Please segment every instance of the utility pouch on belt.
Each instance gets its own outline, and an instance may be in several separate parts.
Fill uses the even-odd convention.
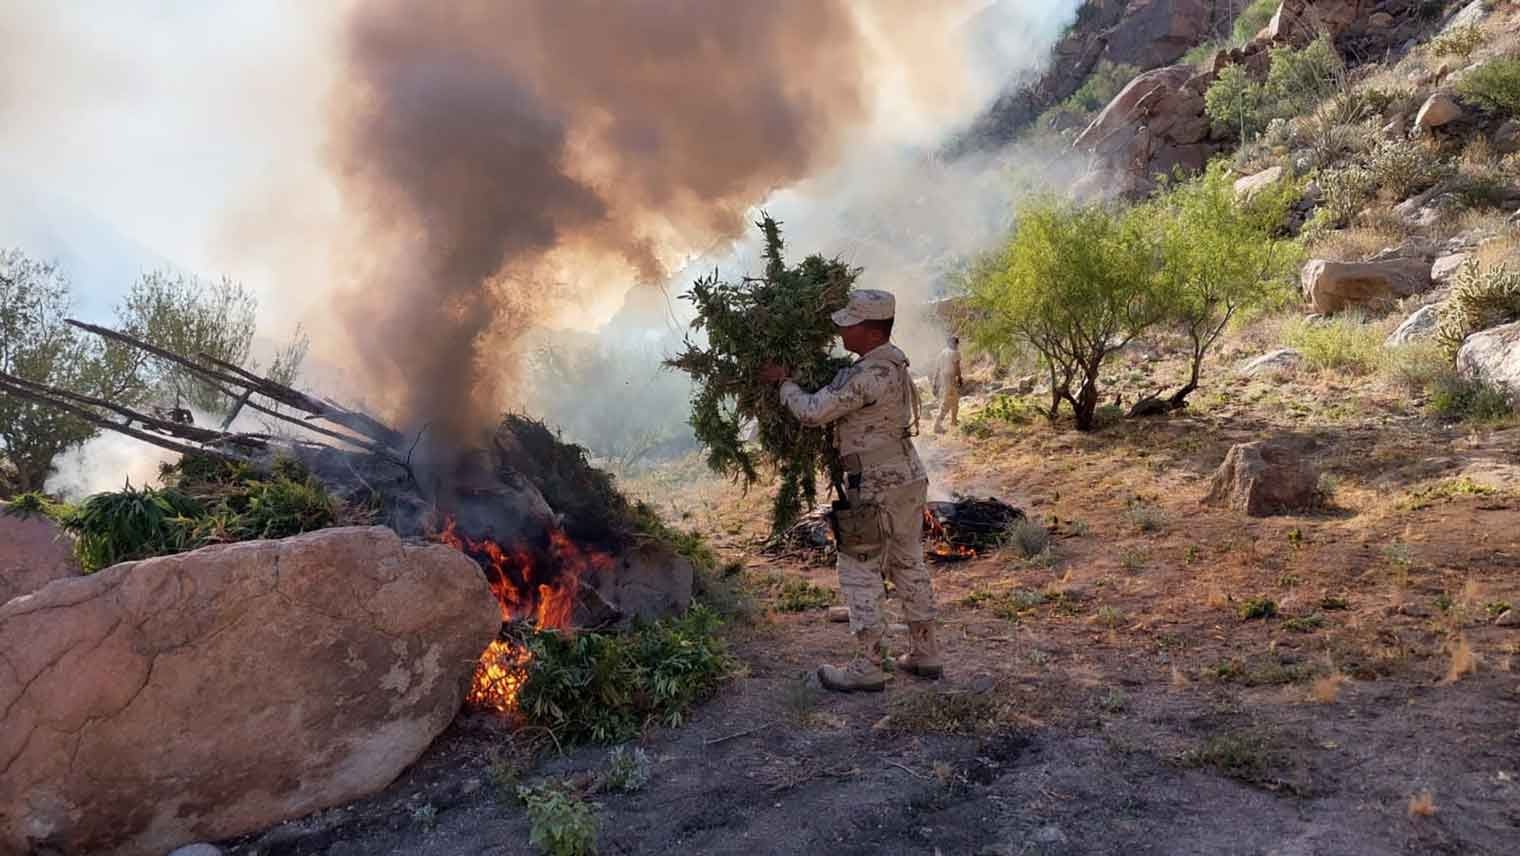
[[[885,545],[885,538],[882,526],[882,508],[875,501],[859,500],[853,503],[836,500],[832,505],[832,510],[829,516],[838,548],[843,553],[857,560],[866,561],[880,555]]]

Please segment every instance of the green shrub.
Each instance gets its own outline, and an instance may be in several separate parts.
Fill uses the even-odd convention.
[[[1243,141],[1259,133],[1269,120],[1263,109],[1266,98],[1263,86],[1251,80],[1245,68],[1239,65],[1229,65],[1222,69],[1214,81],[1205,92],[1205,112],[1217,130],[1236,134]]]
[[[1453,358],[1436,342],[1429,340],[1420,340],[1385,350],[1381,364],[1382,372],[1388,380],[1410,395],[1424,395],[1439,381],[1456,373]]]
[[[834,590],[815,585],[804,579],[793,577],[785,577],[778,580],[775,607],[780,612],[795,613],[819,609],[825,609],[834,604],[836,597]]]
[[[1008,424],[1023,424],[1028,422],[1039,412],[1037,407],[1018,397],[999,394],[994,396],[979,410],[966,417],[961,424],[961,431],[968,435],[985,438],[991,435],[996,426]]]
[[[682,618],[640,625],[624,635],[589,632],[569,636],[553,631],[535,631],[525,640],[534,657],[519,695],[519,709],[532,722],[550,729],[563,742],[618,742],[634,736],[650,721],[678,725],[694,703],[708,697],[731,672],[734,664],[717,632],[721,622],[711,610],[697,604]]]
[[[56,519],[65,519],[72,510],[65,504],[55,502],[43,493],[33,491],[15,495],[8,499],[0,512],[10,516],[26,518],[34,514]]]
[[[1336,317],[1311,321],[1298,320],[1285,325],[1283,335],[1284,344],[1299,351],[1306,365],[1314,369],[1362,374],[1370,373],[1380,364],[1382,337],[1377,330],[1355,315],[1343,315]]]
[[[1513,415],[1513,408],[1504,391],[1480,380],[1463,377],[1454,372],[1436,380],[1428,391],[1429,397],[1428,407],[1433,414],[1448,419],[1477,422],[1495,422],[1505,420]]]
[[[1016,547],[1025,558],[1032,558],[1045,552],[1049,545],[1050,531],[1044,526],[1026,518],[1016,520],[1006,535],[1007,542]]]
[[[1266,82],[1266,90],[1272,101],[1271,109],[1274,116],[1289,116],[1302,115],[1315,105],[1344,88],[1344,65],[1327,37],[1321,36],[1300,50],[1285,46],[1270,48],[1270,65]]]
[[[1276,617],[1278,613],[1278,606],[1274,599],[1263,597],[1246,599],[1237,610],[1242,620],[1265,619]]]
[[[1083,83],[1063,104],[1068,109],[1079,112],[1092,113],[1100,111],[1109,104],[1120,91],[1139,74],[1140,70],[1136,66],[1115,64],[1106,59],[1101,60]]]
[[[1487,37],[1479,25],[1469,25],[1455,28],[1432,39],[1429,44],[1430,51],[1436,56],[1455,56],[1465,60],[1486,41]]]
[[[1458,92],[1465,98],[1504,115],[1513,116],[1520,115],[1520,58],[1507,57],[1489,61],[1461,79],[1457,86]]]
[[[597,853],[596,841],[600,825],[600,820],[593,805],[588,803],[563,784],[546,783],[535,787],[519,787],[517,794],[524,804],[530,821],[530,842],[548,856],[593,856]]]
[[[1372,197],[1377,187],[1377,181],[1371,171],[1361,166],[1352,165],[1323,171],[1317,176],[1321,194],[1320,210],[1329,224],[1337,225],[1350,221]]]
[[[123,562],[180,552],[189,546],[195,521],[204,515],[204,509],[193,499],[175,489],[133,489],[129,483],[121,491],[96,494],[86,499],[63,521],[63,525],[77,536],[76,552],[84,570],[90,572]]]
[[[1253,0],[1250,4],[1244,7],[1237,16],[1232,27],[1232,35],[1235,42],[1240,45],[1248,42],[1270,23],[1280,4],[1280,0]]]
[[[1429,188],[1448,175],[1451,171],[1448,165],[1421,143],[1405,140],[1382,140],[1373,150],[1368,160],[1368,165],[1374,186],[1390,192],[1395,198],[1404,199],[1416,192]]]
[[[1503,265],[1485,268],[1470,259],[1454,276],[1451,296],[1443,308],[1436,336],[1437,341],[1453,360],[1468,335],[1520,319],[1520,272],[1512,271]]]
[[[248,496],[247,507],[240,517],[241,540],[263,538],[282,538],[331,526],[336,518],[336,502],[319,481],[310,477],[304,481],[295,481],[285,478],[278,478],[269,482],[253,482]]]

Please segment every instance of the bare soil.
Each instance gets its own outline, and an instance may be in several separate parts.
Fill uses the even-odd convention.
[[[1000,496],[1055,532],[1049,551],[1030,559],[1013,549],[935,568],[950,674],[937,684],[899,675],[881,695],[843,696],[816,692],[807,678],[819,661],[847,657],[847,632],[819,611],[769,614],[732,628],[734,649],[748,669],[681,728],[652,728],[641,742],[655,759],[651,782],[635,795],[599,793],[602,853],[1283,854],[1509,854],[1520,852],[1520,629],[1492,622],[1501,603],[1520,604],[1520,428],[1447,426],[1417,415],[1398,394],[1366,380],[1308,374],[1288,379],[1218,379],[1185,416],[1117,424],[1087,437],[1039,422],[994,428],[987,437],[924,437],[920,444],[942,491]],[[491,759],[526,738],[481,715],[467,715],[386,793],[231,846],[238,854],[500,854],[533,852],[523,811],[493,783]],[[836,588],[832,570],[801,557],[767,558],[759,553],[766,498],[710,478],[692,461],[629,482],[674,521],[703,531],[752,578],[784,573]],[[1199,505],[1209,475],[1231,443],[1289,434],[1311,439],[1331,490],[1326,507],[1314,513],[1255,519]],[[607,748],[587,747],[548,756],[525,779],[592,774],[606,765]],[[1146,386],[1151,363],[1137,356],[1130,365],[1136,390]],[[1252,601],[1276,605],[1271,617],[1243,619]]]

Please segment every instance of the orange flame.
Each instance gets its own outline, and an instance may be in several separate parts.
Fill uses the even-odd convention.
[[[968,546],[954,544],[950,539],[944,527],[938,519],[926,506],[923,513],[925,527],[928,533],[928,552],[936,557],[947,559],[963,559],[972,558],[977,555],[976,550]]]
[[[535,553],[526,543],[504,546],[490,539],[473,539],[457,531],[457,521],[449,517],[443,530],[433,539],[473,557],[485,571],[491,589],[498,602],[504,623],[531,617],[537,629],[569,630],[582,575],[590,570],[610,567],[613,557],[599,551],[583,548],[561,530],[550,530],[548,547],[542,558],[553,567],[552,581],[534,584],[535,580],[552,575],[542,573]],[[491,643],[478,662],[467,702],[509,714],[517,709],[517,696],[527,676],[532,653],[518,643],[503,639]]]

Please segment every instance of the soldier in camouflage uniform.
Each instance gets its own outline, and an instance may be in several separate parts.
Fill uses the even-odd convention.
[[[856,543],[841,543],[837,555],[837,568],[857,646],[855,658],[845,667],[823,665],[818,673],[823,686],[836,691],[879,691],[885,687],[884,657],[883,575],[893,582],[910,628],[910,652],[896,661],[896,667],[921,677],[939,678],[943,669],[936,638],[934,592],[923,554],[922,530],[928,478],[911,439],[917,427],[918,401],[905,354],[889,341],[896,302],[888,291],[860,290],[853,293],[847,307],[832,316],[846,347],[860,358],[817,392],[809,395],[788,378],[782,367],[768,366],[761,372],[765,381],[780,382],[781,402],[806,426],[832,425],[846,471],[846,492],[850,505],[871,518],[868,528],[877,534]]]

